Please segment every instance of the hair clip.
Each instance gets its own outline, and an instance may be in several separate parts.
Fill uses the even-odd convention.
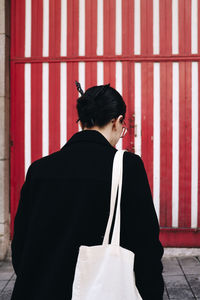
[[[94,97],[95,98],[96,98],[101,95],[103,95],[103,94],[108,87],[110,87],[110,82],[109,84],[103,85],[102,86],[100,90],[99,88],[99,90]]]
[[[75,83],[78,91],[82,96],[84,93],[81,87],[80,83],[75,80]]]

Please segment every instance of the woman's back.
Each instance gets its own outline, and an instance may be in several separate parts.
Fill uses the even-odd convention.
[[[126,104],[121,95],[113,88],[109,84],[91,87],[84,92],[76,81],[77,88],[81,95],[77,100],[78,120],[83,131],[78,132],[71,137],[61,150],[40,159],[32,163],[28,170],[25,182],[22,187],[19,204],[14,225],[14,235],[12,243],[12,261],[17,277],[11,300],[43,300],[48,299],[71,300],[72,286],[77,258],[80,245],[98,245],[102,243],[109,214],[113,159],[117,150],[115,146],[120,138],[124,137],[127,131],[125,122]],[[126,151],[123,158],[123,182],[121,202],[121,246],[135,252],[134,270],[137,287],[143,299],[149,299],[158,300],[162,299],[164,288],[162,273],[163,267],[161,260],[163,253],[163,248],[159,240],[159,226],[147,177],[143,162],[139,156]]]
[[[84,130],[73,135],[61,150],[34,162],[28,170],[26,181],[22,189],[19,208],[15,220],[15,231],[12,243],[12,259],[17,278],[11,299],[48,300],[54,299],[65,300],[71,299],[72,286],[79,245],[97,245],[102,243],[109,213],[111,185],[112,165],[116,150],[101,133],[95,130]],[[134,267],[137,287],[144,299],[162,299],[163,288],[162,267],[161,258],[163,254],[163,248],[159,240],[159,226],[155,212],[148,182],[141,158],[133,153],[125,152],[124,157],[124,165],[121,207],[121,246],[131,250],[136,254]]]

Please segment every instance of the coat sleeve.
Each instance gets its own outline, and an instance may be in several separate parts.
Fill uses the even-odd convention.
[[[12,265],[17,276],[18,274],[23,254],[23,250],[25,245],[26,239],[26,235],[28,230],[28,226],[30,217],[31,203],[30,183],[31,177],[31,166],[30,166],[27,172],[26,178],[21,188],[19,202],[16,214],[14,220],[14,231],[13,238],[11,242],[11,249]]]
[[[135,232],[133,239],[135,241],[134,246],[135,257],[134,266],[136,285],[141,295],[143,300],[151,300],[149,299],[159,300],[163,299],[164,286],[164,282],[162,274],[163,266],[161,259],[164,252],[164,249],[159,239],[159,234],[160,230],[157,215],[155,210],[151,192],[146,171],[141,157],[137,154],[136,167],[136,183],[135,187],[136,189],[132,197],[135,197],[136,206],[133,208],[137,209],[134,220],[130,223],[134,226],[133,232]]]

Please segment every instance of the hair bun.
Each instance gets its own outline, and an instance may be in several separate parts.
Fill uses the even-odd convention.
[[[104,84],[106,85],[95,86],[88,89],[77,99],[77,105],[76,107],[78,111],[78,115],[80,120],[83,124],[83,126],[90,127],[96,125],[101,127],[105,125],[113,118],[115,118],[121,114],[125,117],[126,105],[121,95],[114,89],[108,84]]]

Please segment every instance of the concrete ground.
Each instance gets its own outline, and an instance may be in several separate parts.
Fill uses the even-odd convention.
[[[163,257],[162,260],[164,268],[163,273],[165,284],[165,290],[163,300],[169,299],[178,300],[189,300],[196,299],[200,300],[200,256],[179,256],[175,257]],[[9,300],[11,297],[12,291],[16,277],[10,259],[5,260],[0,262],[0,300]]]

